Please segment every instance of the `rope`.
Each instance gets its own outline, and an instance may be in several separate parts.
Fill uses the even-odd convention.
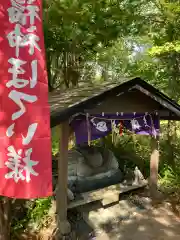
[[[109,118],[101,117],[97,116],[99,117],[92,115],[90,115],[90,117],[102,120],[106,120],[109,121],[107,120],[111,121],[115,121],[126,120],[139,119],[144,117],[144,115],[142,116],[130,118]],[[157,113],[157,111],[154,111],[145,115],[148,115],[146,116],[150,115],[150,116],[155,113]]]
[[[83,114],[85,113],[80,113],[73,115],[71,119],[71,122],[76,116],[81,115],[86,116],[86,118],[88,114],[88,118],[93,118],[102,120],[111,121],[115,121],[126,120],[139,119],[145,116],[143,115],[144,116],[135,117],[135,116],[132,118],[133,117],[129,118],[106,118],[102,116],[103,117],[91,115],[89,113]],[[149,113],[144,114],[146,115],[150,115],[151,116],[153,114],[157,114],[157,110],[154,111]]]

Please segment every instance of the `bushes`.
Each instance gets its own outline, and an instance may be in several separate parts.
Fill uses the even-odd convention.
[[[51,129],[52,143],[52,154],[54,155],[58,152],[59,148],[59,132],[60,134],[59,126],[58,126],[56,127],[55,127]]]
[[[111,135],[106,138],[105,139],[105,143],[106,147],[111,149],[115,155],[119,162],[120,168],[134,168],[136,165],[142,171],[145,176],[149,176],[149,169],[150,151],[151,153],[150,144],[150,137],[130,134],[125,134],[122,136],[116,136],[114,143],[112,140],[112,136]]]
[[[160,185],[161,185],[167,189],[167,190],[169,189],[173,190],[178,189],[180,188],[180,164],[178,163],[175,170],[171,169],[173,168],[167,165],[164,165],[162,169],[160,170],[159,179]]]
[[[120,166],[124,165],[128,167],[133,167],[137,165],[146,177],[149,176],[149,168],[151,149],[151,138],[148,136],[132,135],[134,134],[127,135],[127,134],[123,136],[119,136],[118,135],[114,145],[112,142],[112,137],[108,136],[105,140],[106,146],[110,148],[114,153],[119,160]],[[173,138],[171,142],[168,141],[167,128],[166,122],[162,127],[162,131],[163,133],[160,138],[160,152],[159,175],[159,182],[163,187],[168,189],[180,188],[180,136],[177,134],[175,138]]]
[[[18,232],[22,232],[28,229],[29,230],[36,231],[38,232],[44,225],[46,217],[47,217],[48,211],[50,209],[52,201],[52,197],[48,197],[50,198],[37,199],[32,201],[31,200],[27,201],[24,201],[24,203],[20,202],[18,205],[18,200],[16,200],[17,204],[15,203],[13,207],[14,209],[14,215],[12,221],[11,228],[12,226],[12,236],[16,236]],[[22,212],[23,210],[23,215],[18,215],[18,208],[17,211],[16,212],[16,207],[17,209],[19,205],[21,209]]]
[[[104,143],[106,147],[111,149],[114,153],[118,160],[121,168],[127,167],[130,168],[134,168],[136,164],[143,173],[145,177],[149,177],[149,171],[151,148],[151,137],[149,136],[135,135],[127,132],[122,136],[117,135],[113,138],[111,134],[104,139]],[[161,125],[160,148],[159,149],[160,153],[159,174],[159,182],[163,187],[167,189],[171,188],[180,188],[180,134],[178,134],[180,127],[176,124],[177,129],[176,133],[172,134],[168,127],[169,127],[167,122],[162,122]],[[169,136],[171,133],[171,138]]]

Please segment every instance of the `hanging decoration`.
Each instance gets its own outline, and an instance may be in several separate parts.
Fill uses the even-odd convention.
[[[122,114],[118,115],[107,114],[99,115],[101,114],[91,116],[90,114],[88,117],[88,121],[86,116],[82,114],[74,118],[70,123],[75,133],[76,139],[76,143],[79,144],[88,142],[89,130],[91,133],[91,140],[95,140],[103,137],[107,135],[112,132],[112,140],[114,140],[114,133],[122,135],[124,128],[136,134],[147,135],[152,135],[154,136],[159,134],[160,125],[159,116],[155,113],[149,113],[151,114],[146,113],[138,114],[140,113]]]
[[[123,122],[124,121],[120,120],[119,125],[119,135],[122,136],[123,134]]]

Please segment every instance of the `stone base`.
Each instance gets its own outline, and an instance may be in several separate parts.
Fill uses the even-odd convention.
[[[64,222],[60,221],[58,225],[59,227],[59,231],[61,234],[62,235],[67,235],[71,233],[71,226],[69,222],[67,221],[62,221]]]

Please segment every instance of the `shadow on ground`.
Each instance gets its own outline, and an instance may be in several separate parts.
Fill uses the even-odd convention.
[[[159,205],[155,206],[143,207],[143,205],[137,201],[132,201],[127,199],[106,208],[102,207],[102,205],[98,202],[84,206],[79,210],[83,216],[86,221],[81,218],[76,222],[74,230],[76,229],[77,235],[76,239],[83,240],[93,239],[94,240],[134,240],[180,240],[180,220],[179,215],[176,210],[176,215],[174,212],[174,206],[172,204],[165,201]],[[78,229],[77,225],[81,226]]]

